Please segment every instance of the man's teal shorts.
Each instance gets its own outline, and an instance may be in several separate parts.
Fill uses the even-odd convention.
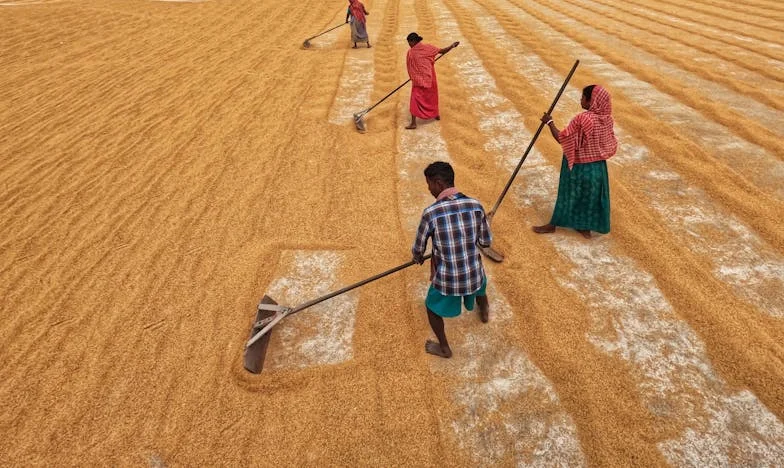
[[[476,296],[486,296],[487,277],[485,277],[481,288],[473,294],[462,296],[445,296],[431,285],[428,291],[425,303],[426,307],[434,313],[442,317],[455,317],[461,315],[462,307],[461,301],[465,306],[466,310],[471,311],[474,309],[475,301]]]

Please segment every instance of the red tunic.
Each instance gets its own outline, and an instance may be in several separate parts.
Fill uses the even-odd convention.
[[[365,15],[366,11],[364,4],[357,0],[351,0],[350,2],[349,9],[351,13],[355,20],[365,25],[366,19]]]
[[[439,116],[438,95],[438,89],[434,63],[440,49],[435,46],[420,42],[409,49],[406,60],[408,73],[413,85],[411,94],[410,111],[413,116],[424,119],[430,119]]]

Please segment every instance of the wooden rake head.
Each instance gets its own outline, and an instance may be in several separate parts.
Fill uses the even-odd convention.
[[[258,305],[257,312],[244,353],[244,365],[245,369],[254,374],[259,374],[262,370],[265,357],[271,334],[271,329],[270,325],[276,323],[288,313],[289,309],[286,307],[278,305],[276,301],[265,294]],[[262,334],[259,333],[266,329],[268,329]]]
[[[367,129],[364,120],[364,115],[368,112],[359,112],[361,113],[357,113],[353,114],[353,117],[356,128],[359,132],[360,133],[366,133]]]
[[[503,262],[505,257],[502,253],[497,251],[491,246],[484,247],[480,245],[479,248],[480,253],[494,262],[499,263]],[[493,218],[495,213],[495,209],[487,213],[487,218],[489,223],[492,223]]]

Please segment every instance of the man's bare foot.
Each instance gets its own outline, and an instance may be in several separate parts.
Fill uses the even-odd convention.
[[[438,116],[436,116],[435,119],[436,121],[440,121],[440,115]]]
[[[356,42],[352,48],[357,49],[358,48]]]
[[[553,225],[548,223],[548,224],[537,226],[532,227],[532,230],[536,233],[540,234],[545,233],[551,233],[555,232],[556,228],[557,227]]]
[[[488,323],[489,319],[489,305],[484,305],[486,306],[479,305],[479,312],[480,320],[484,323]]]
[[[372,47],[368,42],[367,44],[367,48],[371,48]]]
[[[427,353],[435,355],[441,357],[446,358],[450,358],[452,355],[451,349],[447,348],[444,350],[438,342],[431,340],[427,340],[425,344],[425,349]]]
[[[577,230],[584,238],[589,239],[591,238],[591,231],[589,230]]]
[[[416,129],[417,127],[417,125],[415,124],[409,124],[409,125],[404,128],[407,129]]]

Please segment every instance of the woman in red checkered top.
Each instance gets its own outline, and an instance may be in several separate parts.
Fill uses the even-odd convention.
[[[582,90],[581,107],[587,110],[575,116],[566,128],[559,130],[550,115],[546,113],[540,118],[549,128],[553,136],[562,146],[563,154],[557,199],[551,220],[548,224],[532,227],[535,233],[553,233],[557,226],[573,228],[587,238],[591,238],[591,231],[607,234],[610,230],[610,209],[609,184],[606,161],[617,152],[617,142],[613,129],[612,107],[610,95],[603,87],[596,85],[589,85]]]
[[[407,37],[407,41],[410,47],[406,61],[408,74],[412,82],[412,88],[410,102],[411,122],[405,129],[413,129],[417,128],[416,118],[427,119],[440,119],[440,115],[438,103],[438,89],[434,63],[437,55],[441,55],[458,46],[460,42],[456,42],[445,48],[441,48],[421,42],[423,38],[413,31]]]

